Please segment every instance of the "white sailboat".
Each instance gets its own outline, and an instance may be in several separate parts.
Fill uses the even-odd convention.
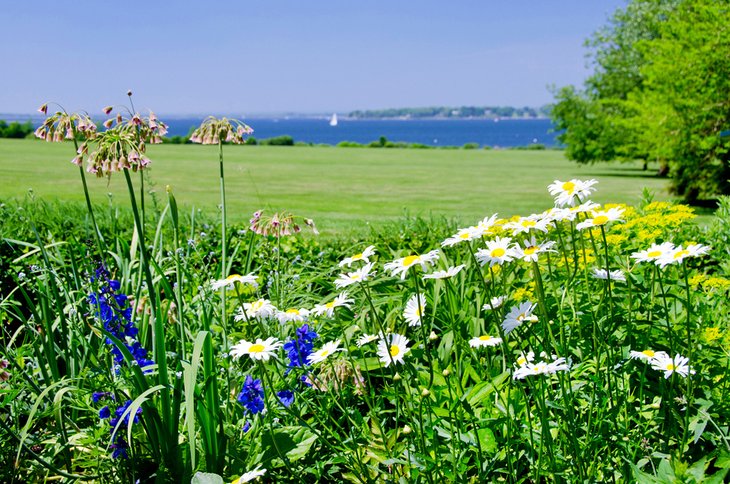
[[[336,113],[333,113],[332,117],[330,118],[329,125],[334,127],[338,125],[338,121]]]

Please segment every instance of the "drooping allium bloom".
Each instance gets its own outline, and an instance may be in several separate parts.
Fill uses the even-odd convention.
[[[656,354],[650,361],[653,368],[659,371],[664,371],[664,376],[668,379],[674,372],[685,378],[690,374],[694,374],[695,372],[689,365],[689,359],[678,354],[677,353],[673,359],[665,353],[661,352]]]
[[[514,257],[514,253],[512,247],[510,246],[512,238],[507,237],[498,237],[494,240],[486,242],[486,249],[480,249],[476,252],[475,256],[482,266],[489,263],[490,267],[511,261]]]
[[[523,365],[518,366],[513,375],[513,379],[523,379],[529,376],[535,376],[543,374],[553,374],[559,371],[566,371],[570,369],[569,365],[566,362],[565,358],[556,358],[554,355],[552,361],[536,362],[538,363],[527,362]]]
[[[502,325],[505,334],[508,334],[521,325],[525,321],[529,321],[533,322],[537,321],[537,316],[532,314],[536,306],[537,305],[528,301],[522,303],[518,306],[513,307],[507,315],[506,315]]]
[[[513,250],[514,258],[529,262],[538,262],[538,254],[549,252],[557,252],[551,248],[555,245],[555,241],[547,241],[541,244],[538,244],[534,236],[528,241],[524,241],[524,248],[518,245],[514,246]]]
[[[237,401],[243,406],[245,407],[245,413],[257,414],[263,411],[265,407],[265,403],[264,399],[265,395],[262,383],[260,379],[254,379],[248,374],[246,377],[241,391],[237,397]]]
[[[710,247],[699,244],[691,244],[684,248],[680,245],[672,250],[667,252],[657,259],[655,262],[659,267],[663,268],[671,264],[680,264],[685,258],[692,257],[698,257],[709,253]]]
[[[230,275],[224,279],[218,280],[211,282],[211,287],[213,291],[218,290],[224,287],[229,288],[234,288],[236,283],[243,285],[250,285],[254,288],[258,287],[257,277],[252,273],[245,276],[234,274]]]
[[[538,230],[542,232],[547,232],[551,220],[542,218],[540,215],[531,215],[527,217],[521,217],[517,220],[508,222],[503,225],[503,229],[511,231],[513,236],[515,236],[521,233],[529,233],[527,232]]]
[[[576,179],[572,179],[565,182],[556,180],[548,186],[548,190],[555,198],[555,205],[558,207],[572,206],[577,202],[581,202],[591,194],[594,190],[593,186],[598,182],[594,179],[583,181]]]
[[[648,249],[632,253],[630,257],[634,259],[638,262],[656,262],[657,260],[674,251],[675,247],[671,242],[666,242],[659,244],[652,244]]]
[[[69,114],[63,111],[58,111],[45,120],[42,125],[35,130],[34,135],[38,138],[50,142],[59,142],[73,139],[78,133],[86,139],[93,137],[97,130],[96,125],[90,117],[86,114],[74,113]],[[44,104],[39,111],[47,115],[47,105]],[[80,161],[76,161],[75,157],[72,162],[80,166]]]
[[[361,347],[369,343],[378,339],[377,335],[368,334],[364,334],[360,336],[356,342],[357,347]]]
[[[257,318],[265,319],[274,315],[277,310],[269,300],[263,298],[251,303],[244,303],[242,308],[239,308],[238,312],[234,318],[237,321],[242,321]]]
[[[392,277],[400,275],[401,279],[405,279],[408,269],[419,264],[424,271],[428,265],[434,265],[439,257],[438,250],[433,250],[427,253],[419,255],[410,255],[385,264],[385,269],[391,272]]]
[[[6,371],[6,369],[9,365],[9,361],[5,359],[0,359],[0,382],[4,382],[9,380],[11,375],[10,374],[10,373]]]
[[[471,241],[481,237],[481,231],[475,226],[466,228],[460,229],[457,233],[446,239],[441,243],[441,247],[450,247],[459,244],[459,243]]]
[[[466,266],[462,264],[457,266],[451,267],[445,270],[435,271],[430,274],[425,274],[423,277],[424,280],[433,279],[443,279],[450,278],[458,274],[458,273]]]
[[[353,284],[362,282],[368,279],[372,274],[371,274],[374,264],[373,262],[368,262],[359,269],[353,272],[342,274],[336,279],[334,283],[337,288],[340,289],[347,287]]]
[[[290,308],[283,311],[276,311],[276,318],[283,324],[290,322],[303,322],[307,320],[310,314],[310,310],[303,308]]]
[[[219,144],[219,142],[224,142],[236,144],[241,144],[245,142],[244,137],[253,133],[253,129],[239,120],[233,119],[229,119],[224,117],[219,119],[209,115],[203,122],[191,135],[190,141],[194,143],[209,144]]]
[[[78,155],[76,164],[80,165],[83,158],[87,159],[87,166],[86,171],[94,174],[98,177],[110,176],[115,172],[120,172],[126,169],[134,171],[142,170],[150,164],[150,160],[145,156],[146,146],[144,141],[134,129],[127,129],[123,124],[96,134],[82,143],[78,150]],[[94,143],[95,149],[90,151],[91,143]]]
[[[593,268],[592,273],[593,277],[597,279],[607,280],[609,279],[615,281],[622,282],[626,282],[626,278],[624,273],[620,270],[613,270],[609,272],[605,269],[597,268]]]
[[[482,308],[487,311],[491,310],[496,309],[502,306],[503,304],[508,298],[505,294],[501,296],[496,296],[491,298],[489,303],[484,304]]]
[[[102,324],[105,331],[122,343],[131,354],[134,359],[133,363],[143,368],[155,364],[148,357],[147,350],[141,345],[137,339],[138,330],[132,320],[132,309],[125,294],[116,292],[122,287],[118,281],[110,279],[110,275],[104,267],[100,267],[96,271],[93,281],[98,284],[98,292],[89,294],[88,301],[94,308],[94,315]],[[125,360],[122,352],[110,337],[106,337],[104,341],[109,347],[115,362],[115,370],[119,371]]]
[[[319,233],[313,220],[292,214],[291,212],[282,212],[274,213],[271,217],[265,216],[263,210],[256,211],[250,221],[250,228],[255,234],[266,236],[273,236],[278,238],[298,233],[302,230],[301,224],[310,227],[315,235]]]
[[[665,357],[669,358],[668,354],[662,351],[656,351],[649,349],[641,351],[630,351],[629,356],[633,359],[637,359],[648,362],[652,361],[653,359],[657,357],[661,358]]]
[[[260,466],[253,470],[245,473],[232,484],[241,484],[255,480],[262,476],[266,473],[267,469],[261,469]]]
[[[294,338],[286,342],[282,348],[286,351],[289,359],[289,368],[305,366],[306,362],[313,349],[313,341],[318,337],[317,333],[310,329],[309,324],[305,324],[296,330]]]
[[[255,343],[254,343],[243,340],[231,347],[230,355],[237,359],[247,354],[252,359],[266,362],[272,357],[276,357],[276,352],[283,344],[273,337],[270,337],[265,340],[257,339]]]
[[[489,335],[480,335],[482,336],[475,337],[469,340],[469,345],[474,348],[493,346],[499,345],[502,341],[502,339],[498,337],[493,337]]]
[[[379,340],[377,347],[377,354],[380,360],[387,368],[390,364],[403,363],[404,357],[411,350],[407,346],[409,341],[404,335],[392,333]]]
[[[337,340],[325,343],[321,348],[311,353],[307,358],[307,362],[311,365],[319,363],[325,360],[331,355],[336,352],[340,351],[344,351],[344,348],[340,348],[341,341],[339,339]]]
[[[576,227],[579,230],[583,230],[587,228],[593,228],[603,226],[610,222],[619,220],[625,209],[617,207],[613,207],[604,211],[592,211],[592,217],[584,221],[577,224]]]
[[[421,326],[426,304],[426,297],[422,294],[414,295],[408,300],[405,308],[403,314],[404,319],[408,322],[409,326],[413,327],[417,326]]]
[[[353,300],[349,298],[347,292],[342,292],[333,300],[324,304],[315,305],[312,311],[316,316],[320,316],[324,315],[328,317],[333,317],[335,309],[339,307],[343,307],[350,308]]]
[[[361,252],[350,257],[345,258],[338,263],[339,267],[347,266],[351,266],[354,262],[361,261],[368,263],[370,262],[370,257],[375,254],[376,250],[374,245],[370,245]]]

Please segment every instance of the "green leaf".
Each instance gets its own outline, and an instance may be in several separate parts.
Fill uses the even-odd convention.
[[[220,475],[213,473],[196,472],[196,473],[191,480],[191,484],[223,484],[224,482],[223,478]]]

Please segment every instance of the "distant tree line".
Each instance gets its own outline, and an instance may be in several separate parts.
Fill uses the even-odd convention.
[[[34,130],[32,123],[29,121],[24,123],[14,122],[7,123],[5,120],[0,120],[0,138],[25,138],[32,134]]]
[[[527,107],[494,106],[478,107],[472,106],[448,107],[397,108],[374,110],[359,110],[350,112],[347,116],[353,118],[486,118],[490,119],[497,118],[542,118],[550,116],[550,106],[545,106],[537,108]]]

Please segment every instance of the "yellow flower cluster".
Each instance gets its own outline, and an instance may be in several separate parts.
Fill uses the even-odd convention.
[[[625,223],[613,225],[607,238],[614,235],[620,243],[635,240],[641,241],[641,245],[648,245],[663,239],[668,239],[670,234],[678,229],[686,222],[696,217],[691,207],[684,205],[665,202],[652,202],[640,209],[616,204],[607,204],[606,208],[617,206],[625,209],[623,216]]]
[[[521,287],[516,289],[512,294],[511,298],[515,301],[533,300],[534,294],[534,283],[531,282],[526,285],[526,287]]]
[[[699,274],[689,278],[688,282],[693,289],[697,289],[701,288],[707,292],[724,292],[730,290],[730,279],[717,276],[709,276],[705,274]]]

